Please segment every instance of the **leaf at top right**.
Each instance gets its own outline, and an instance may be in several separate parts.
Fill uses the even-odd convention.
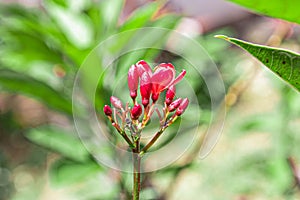
[[[256,58],[272,71],[280,77],[287,82],[297,90],[300,91],[300,54],[288,50],[261,45],[259,45],[247,42],[234,38],[229,37],[222,35],[216,35],[215,37],[228,41],[240,47],[245,50]]]
[[[283,19],[288,21],[293,22],[300,24],[300,14],[299,9],[300,5],[300,1],[296,0],[271,0],[273,1],[265,0],[228,0],[230,1],[240,5],[256,12],[271,17]]]

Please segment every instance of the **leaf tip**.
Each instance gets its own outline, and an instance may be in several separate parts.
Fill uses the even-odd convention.
[[[229,41],[230,39],[230,38],[224,35],[216,35],[213,37],[223,39]]]

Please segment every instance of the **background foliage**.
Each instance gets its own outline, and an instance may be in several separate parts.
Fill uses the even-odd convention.
[[[164,11],[160,2],[149,2],[135,9],[129,16],[125,16],[125,2],[121,0],[107,1],[77,1],[45,0],[37,7],[29,7],[25,5],[1,3],[0,8],[0,172],[0,199],[125,199],[130,196],[131,186],[131,175],[119,172],[97,164],[94,159],[78,139],[73,122],[71,97],[74,79],[77,71],[87,55],[97,44],[115,33],[142,27],[160,27],[179,30],[186,16]],[[298,25],[275,19],[252,14],[247,18],[242,20],[242,25],[236,22],[220,25],[213,30],[198,32],[193,37],[205,48],[219,68],[227,91],[226,102],[220,97],[220,104],[226,107],[228,111],[223,135],[212,153],[204,161],[197,158],[199,147],[197,143],[181,160],[166,168],[154,173],[145,174],[144,190],[141,196],[147,199],[197,199],[201,194],[201,199],[295,199],[299,198],[292,171],[287,159],[291,158],[296,164],[300,162],[299,153],[299,93],[288,86],[276,76],[263,68],[248,55],[224,42],[212,37],[216,34],[225,34],[260,43],[299,51]],[[297,7],[294,1],[257,2],[244,0],[236,2],[258,13],[299,23]],[[131,64],[139,60],[172,62],[175,66],[183,67],[188,64],[182,59],[168,53],[155,50],[148,50],[133,54],[128,54],[121,58],[116,65],[117,69],[107,73],[117,79],[123,75]],[[192,73],[188,73],[187,77],[192,83],[201,107],[199,135],[204,133],[211,116],[210,99],[205,83]],[[109,99],[113,86],[107,88],[105,76],[99,83],[95,108],[99,111],[100,121],[102,107]],[[120,49],[127,45],[127,41],[120,41],[115,48]],[[160,8],[162,16],[154,18]],[[214,77],[210,70],[207,65],[207,74]],[[152,42],[160,42],[163,46],[165,41],[160,40]],[[111,137],[116,143],[118,138]],[[91,83],[85,82],[86,88]],[[143,37],[151,38],[150,34]],[[99,63],[98,68],[104,67]],[[92,75],[93,71],[86,72]]]

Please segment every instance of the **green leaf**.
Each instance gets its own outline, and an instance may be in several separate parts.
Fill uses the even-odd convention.
[[[271,2],[267,0],[230,0],[230,1],[238,4],[257,12],[261,14],[290,21],[295,22],[300,24],[300,14],[299,9],[300,5],[300,1],[288,0],[283,1],[281,0],[274,0]]]
[[[61,186],[73,184],[81,182],[86,180],[86,179],[99,172],[102,171],[101,167],[96,163],[92,160],[84,163],[80,163],[62,159],[63,160],[59,160],[52,165],[49,172],[50,178],[51,183],[55,186]]]
[[[222,35],[216,35],[215,37],[223,39],[232,43],[242,48],[251,54],[255,57],[266,66],[280,77],[291,85],[299,91],[300,91],[300,55],[294,52],[288,50],[260,45],[255,44],[243,41],[238,39],[232,38]]]
[[[35,79],[30,76],[13,71],[8,69],[0,68],[0,89],[3,89],[9,91],[21,93],[32,97],[37,99],[54,109],[64,112],[68,114],[72,114],[72,103],[70,99],[68,99],[60,93],[49,86],[45,83]]]
[[[126,21],[120,28],[120,32],[137,28],[141,28],[142,27],[149,22],[150,22],[151,17],[153,16],[155,12],[158,8],[158,4],[156,3],[152,3],[148,4],[144,5],[146,6],[141,7],[134,11],[131,15]]]
[[[102,17],[100,17],[104,20],[103,22],[107,32],[104,32],[110,34],[112,30],[112,32],[116,29],[121,12],[124,5],[124,0],[116,0],[112,1],[101,1],[101,11]]]
[[[44,127],[37,128],[33,129],[30,129],[25,135],[29,140],[43,147],[47,148],[51,150],[59,153],[66,157],[76,161],[82,162],[90,159],[90,155],[79,139],[74,134],[66,132],[65,130],[57,128],[57,127],[46,126]]]

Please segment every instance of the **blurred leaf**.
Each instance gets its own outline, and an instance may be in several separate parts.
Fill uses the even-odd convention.
[[[64,113],[71,114],[72,112],[72,104],[71,100],[67,98],[57,91],[55,90],[45,83],[37,80],[27,75],[22,74],[8,69],[0,68],[0,88],[4,89],[8,91],[17,92],[30,96],[37,99],[41,101],[50,107],[59,111],[66,112]]]
[[[0,6],[0,26],[3,26],[0,30],[1,38],[3,41],[1,44],[1,61],[14,69],[18,69],[22,70],[34,61],[47,61],[53,64],[59,63],[64,64],[68,57],[64,51],[65,47],[69,45],[67,40],[53,21],[43,12],[34,9],[30,10],[20,6],[14,6],[9,4]]]
[[[126,21],[120,28],[120,32],[137,28],[139,28],[143,27],[146,23],[150,21],[151,17],[153,16],[155,12],[158,8],[158,4],[156,3],[149,3],[151,4],[146,4],[146,5],[141,7],[134,11],[131,15]]]
[[[113,32],[117,28],[117,24],[123,7],[124,1],[125,0],[116,0],[112,1],[102,1],[101,4],[101,12],[104,25],[103,26],[105,27],[105,31],[103,33],[105,34]]]
[[[78,183],[85,180],[93,175],[103,170],[98,164],[92,161],[89,161],[82,163],[73,162],[68,160],[62,159],[64,160],[59,160],[52,165],[50,169],[50,180],[53,185],[57,186],[61,186],[73,184]]]
[[[68,5],[68,4],[67,0],[47,0],[61,6],[66,8]]]
[[[3,55],[2,60],[11,61],[9,64],[12,65],[16,62],[19,62],[23,64],[23,66],[33,61],[38,60],[48,61],[54,63],[61,63],[62,61],[62,56],[57,52],[53,49],[50,49],[41,38],[29,35],[28,33],[24,32],[14,31],[10,31],[10,36],[9,41],[7,40],[6,52],[3,53]]]
[[[76,161],[82,162],[88,160],[89,160],[90,156],[89,152],[86,149],[81,142],[80,139],[70,133],[69,133],[62,129],[57,129],[59,128],[55,127],[45,126],[47,127],[42,127],[34,129],[29,130],[25,135],[29,140],[39,145],[47,148],[51,150],[59,153],[66,157]]]
[[[264,15],[267,15],[272,17],[279,18],[293,22],[299,23],[300,25],[300,14],[299,9],[300,5],[300,1],[288,0],[283,1],[281,0],[275,0],[271,2],[267,0],[229,0],[231,1],[238,4]]]
[[[300,65],[300,55],[294,52],[283,49],[270,47],[251,43],[243,41],[238,39],[232,38],[222,35],[218,35],[214,37],[223,39],[232,43],[242,48],[251,54],[255,57],[266,66],[280,77],[291,85],[299,91],[300,91],[300,71],[298,68]]]
[[[88,16],[83,13],[79,13],[73,12],[70,10],[68,10],[50,2],[46,2],[45,5],[46,10],[55,21],[65,35],[72,44],[79,49],[85,49],[91,46],[92,44],[93,34],[92,27],[92,23]]]

